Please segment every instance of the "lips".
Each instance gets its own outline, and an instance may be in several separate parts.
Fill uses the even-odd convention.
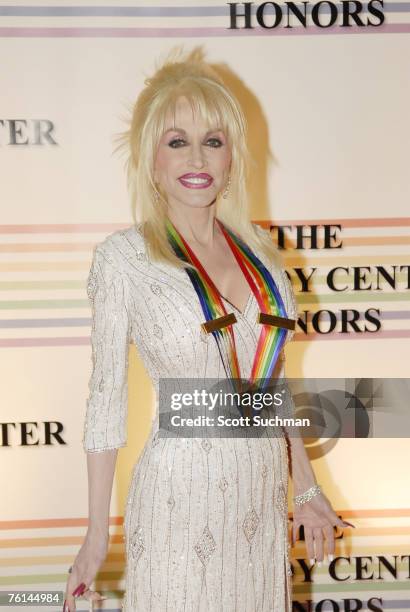
[[[209,187],[213,183],[213,178],[209,174],[205,173],[188,173],[178,178],[178,179],[182,185],[188,188],[195,189],[200,189]]]

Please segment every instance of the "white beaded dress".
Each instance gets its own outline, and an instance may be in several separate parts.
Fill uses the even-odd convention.
[[[160,378],[226,378],[215,339],[200,329],[204,316],[195,290],[186,272],[170,264],[149,262],[140,226],[135,225],[113,233],[96,246],[88,278],[87,290],[92,306],[92,369],[84,428],[83,445],[85,452],[96,452],[125,446],[127,442],[128,389],[127,384],[129,342],[134,343],[152,381],[157,395],[156,413],[149,436],[132,472],[124,516],[126,560],[126,579],[123,612],[291,612],[291,568],[289,560],[287,493],[288,487],[288,465],[287,442],[284,436],[257,438],[163,438],[158,433],[158,388]],[[226,311],[235,313],[234,335],[242,377],[249,377],[260,330],[257,322],[258,304],[252,292],[242,313],[225,300]],[[296,319],[296,307],[292,289],[285,272],[261,253],[257,253],[274,278],[285,304],[288,318]],[[279,376],[284,376],[283,357],[278,364]],[[294,335],[289,330],[287,341]]]

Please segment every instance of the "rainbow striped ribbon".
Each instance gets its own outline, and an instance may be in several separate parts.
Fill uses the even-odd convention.
[[[224,226],[221,221],[216,219],[258,303],[260,312],[287,318],[285,306],[275,282],[270,272],[248,246],[233,232]],[[190,247],[169,219],[167,217],[166,226],[168,238],[177,256],[184,261],[192,263],[197,269],[185,268],[198,296],[206,321],[210,321],[227,314],[220,294],[216,287]],[[287,329],[268,324],[261,324],[261,331],[256,349],[250,377],[247,383],[248,388],[263,389],[268,385],[280,353],[286,338]],[[232,324],[212,331],[218,347],[227,377],[236,380],[236,385],[240,385],[241,377]],[[237,390],[242,391],[242,386]]]

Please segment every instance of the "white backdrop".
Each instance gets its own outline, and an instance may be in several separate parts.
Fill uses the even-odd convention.
[[[122,158],[113,155],[113,135],[124,128],[121,118],[137,96],[158,57],[180,41],[188,48],[203,43],[210,62],[221,63],[230,74],[228,81],[240,99],[251,125],[250,146],[256,165],[251,182],[252,220],[275,224],[341,224],[342,250],[286,250],[284,257],[302,311],[380,308],[382,325],[377,333],[323,335],[299,331],[287,351],[288,376],[407,377],[410,358],[409,294],[406,273],[399,275],[395,291],[384,284],[381,291],[332,293],[323,277],[334,266],[410,265],[408,153],[410,108],[408,5],[385,7],[386,23],[383,28],[330,32],[316,30],[249,32],[227,30],[227,6],[205,0],[200,4],[179,2],[180,14],[167,15],[174,2],[149,2],[159,9],[158,16],[120,15],[120,7],[105,7],[111,14],[103,16],[97,2],[64,3],[73,13],[45,2],[40,13],[34,3],[0,4],[1,108],[0,124],[1,276],[3,322],[1,327],[2,423],[10,423],[8,445],[3,430],[1,472],[5,503],[1,507],[1,581],[4,589],[64,589],[66,572],[81,542],[87,519],[86,459],[81,443],[88,379],[91,371],[90,312],[85,286],[93,245],[112,231],[132,223]],[[367,610],[370,597],[381,597],[380,610],[405,609],[410,597],[408,560],[400,557],[410,553],[410,491],[408,485],[408,438],[341,441],[328,453],[313,461],[314,470],[337,511],[358,527],[337,544],[337,556],[350,558],[335,565],[339,576],[350,576],[348,582],[335,580],[326,567],[316,568],[307,587],[299,561],[307,556],[302,542],[292,552],[296,602],[314,601],[318,610],[344,609],[343,599],[357,597]],[[149,379],[131,346],[128,446],[120,451],[112,505],[112,547],[98,586],[108,594],[107,608],[118,607],[123,583],[122,515],[130,473],[148,434],[152,396]],[[313,298],[302,293],[293,268],[317,266]],[[61,444],[44,445],[44,421],[62,424]],[[53,142],[34,143],[37,121],[50,121]],[[359,556],[369,556],[369,580],[357,580],[354,567]],[[397,577],[383,569],[378,581],[378,559],[383,555],[393,564],[397,558]],[[28,446],[22,446],[21,427],[23,422],[36,423]]]

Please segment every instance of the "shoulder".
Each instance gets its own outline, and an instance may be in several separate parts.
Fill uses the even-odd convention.
[[[272,239],[272,235],[269,227],[265,228],[253,221],[251,224],[255,232],[256,236],[265,247],[261,249],[260,253],[265,264],[269,265],[269,268],[274,270],[278,273],[282,273],[284,266],[283,258],[278,248],[274,243]]]
[[[93,301],[99,289],[99,295],[104,296],[110,287],[124,282],[129,261],[133,259],[140,259],[145,250],[143,237],[139,226],[134,225],[118,230],[108,235],[94,246],[93,251],[91,264],[88,275],[87,282],[87,293],[89,298]]]
[[[270,230],[267,228],[262,227],[262,226],[257,223],[253,222],[251,222],[251,224],[255,231],[257,235],[262,236],[270,236]]]
[[[271,232],[269,227],[264,227],[255,222],[251,222],[251,225],[255,233],[256,237],[260,240],[262,244],[269,247],[270,255],[273,261],[273,263],[280,264],[282,263],[281,257],[279,253],[278,247],[274,245]]]
[[[125,271],[127,262],[132,258],[141,259],[141,255],[145,255],[145,245],[143,235],[141,231],[141,224],[129,226],[125,228],[115,231],[108,235],[100,242],[95,245],[94,250],[94,257],[102,258],[119,272]]]

